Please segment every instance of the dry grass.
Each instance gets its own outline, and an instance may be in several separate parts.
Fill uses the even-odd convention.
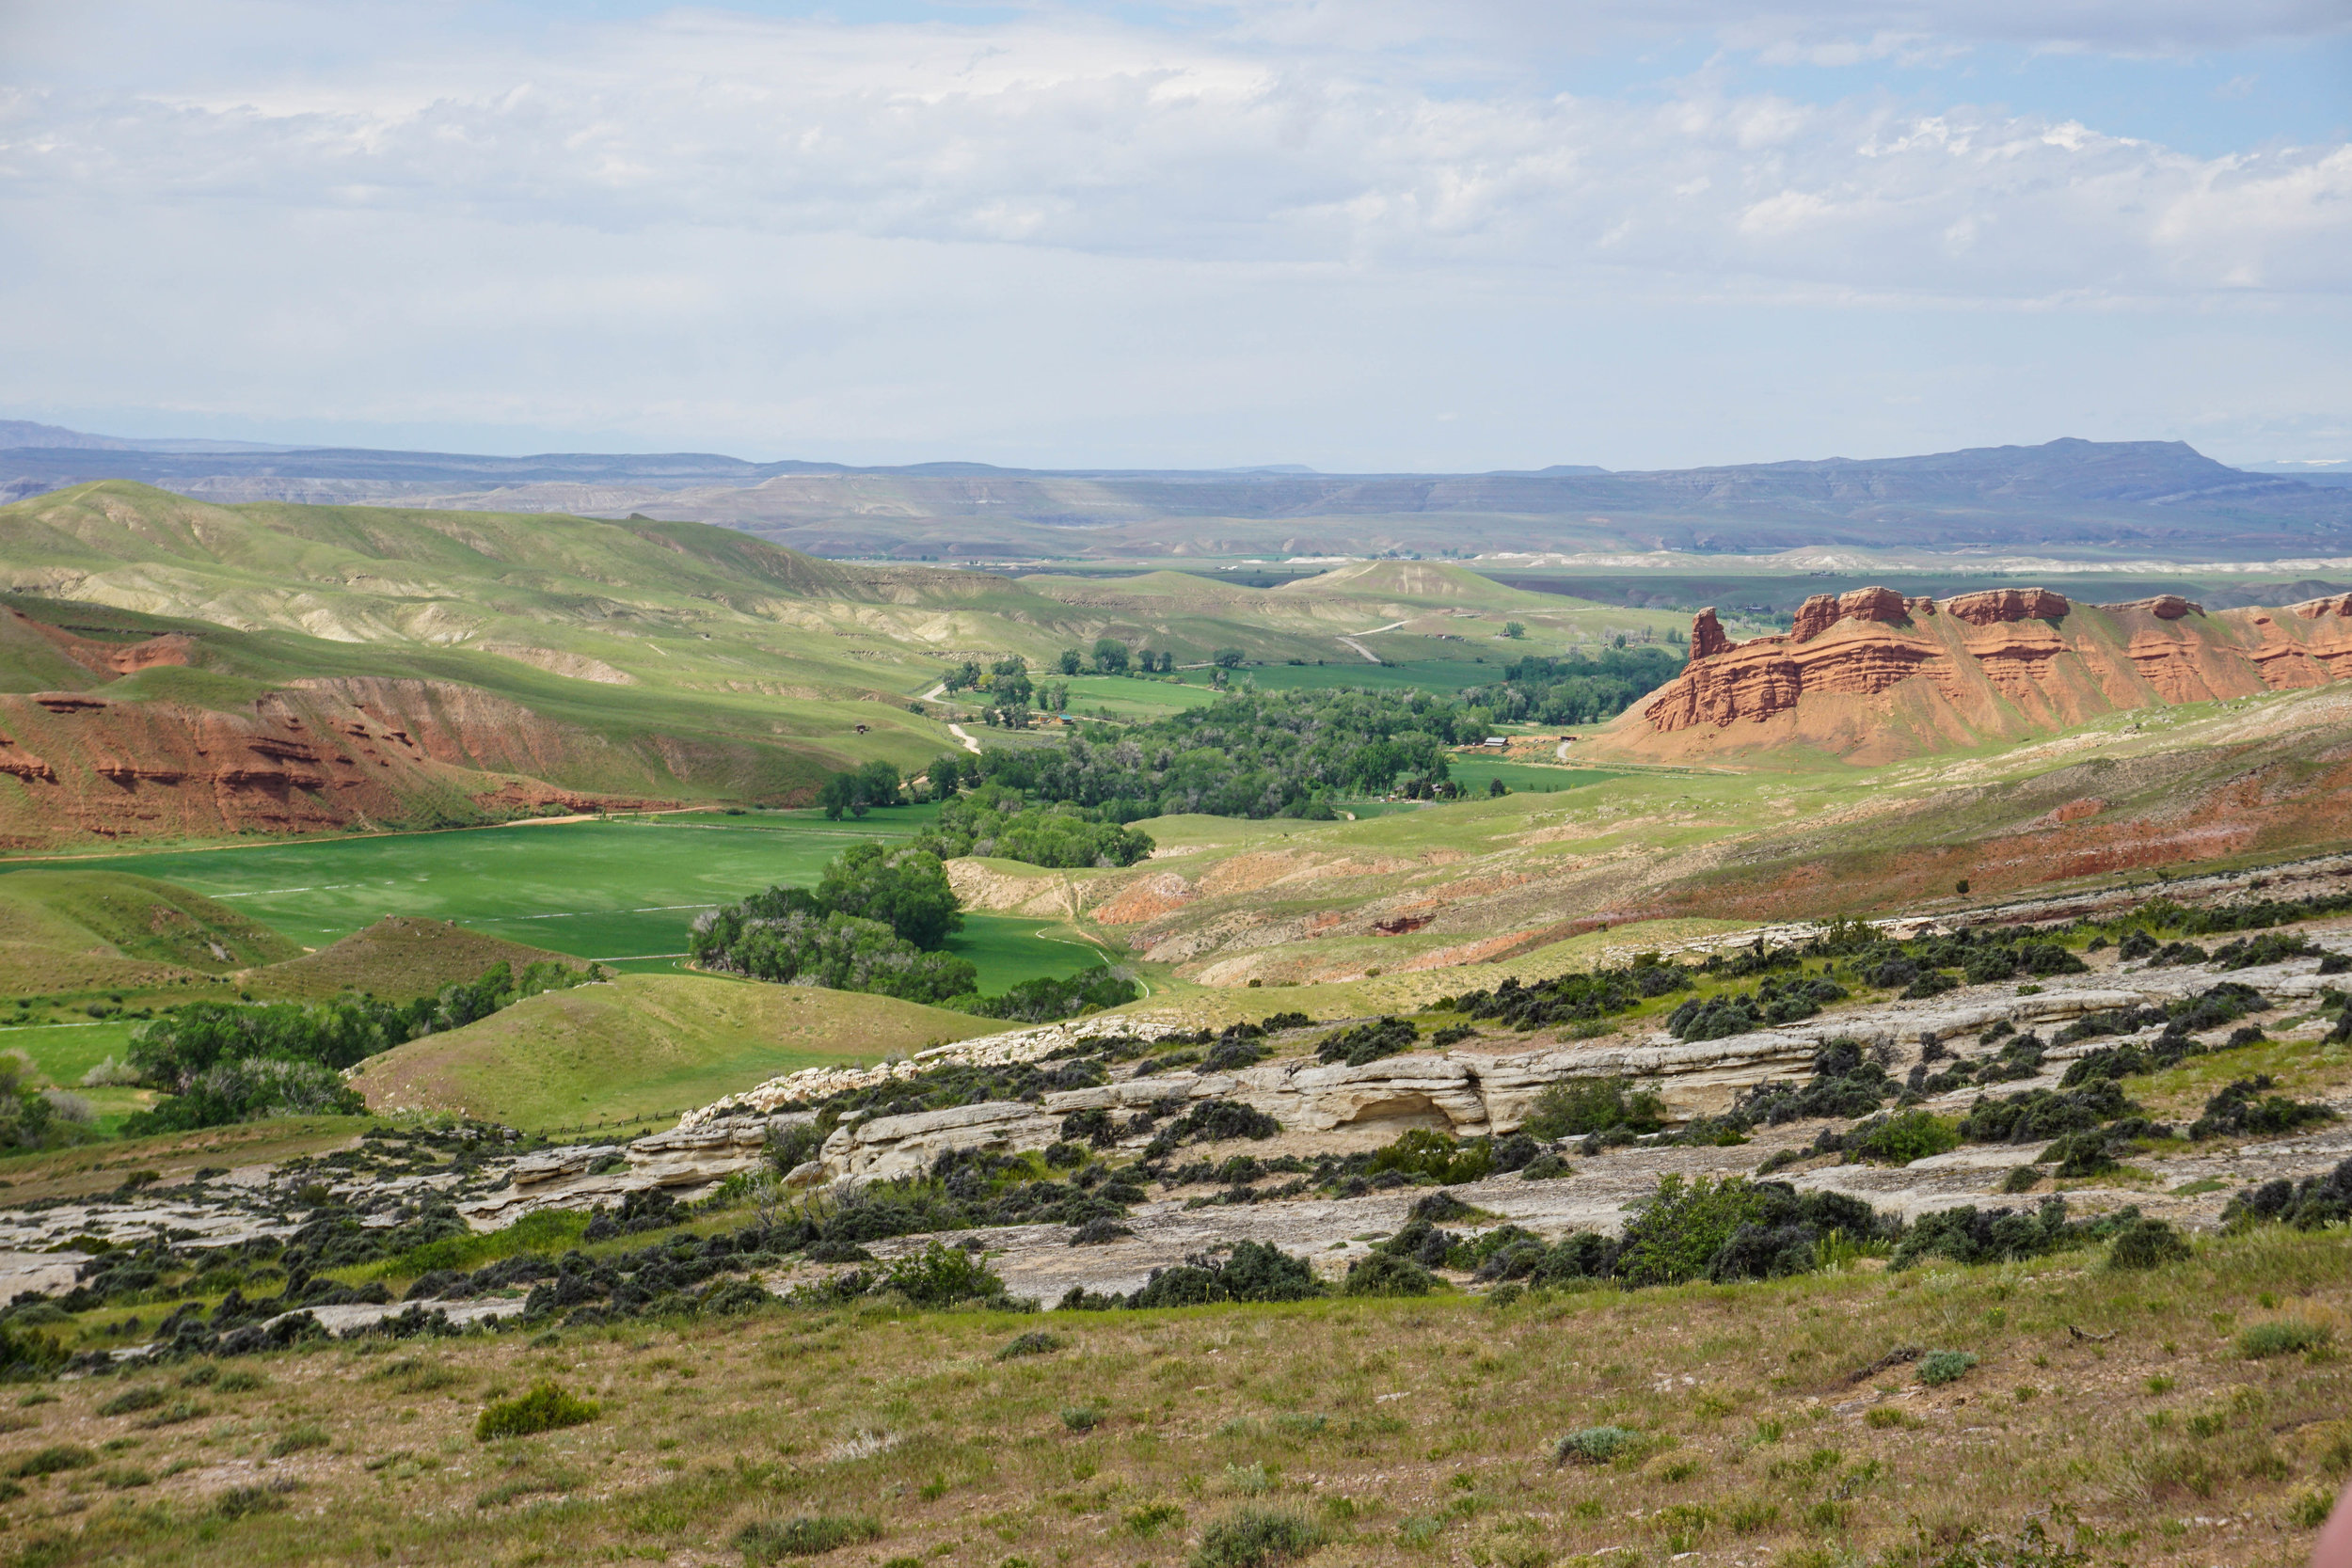
[[[334,1345],[262,1359],[262,1389],[205,1394],[209,1417],[158,1428],[94,1412],[123,1382],[65,1384],[0,1461],[67,1444],[98,1451],[104,1463],[26,1480],[0,1523],[24,1561],[53,1562],[739,1562],[739,1534],[811,1517],[874,1517],[883,1535],[824,1554],[830,1565],[1180,1564],[1210,1527],[1244,1507],[1293,1513],[1323,1533],[1316,1564],[1468,1562],[1477,1568],[1690,1559],[1694,1562],[1932,1563],[1971,1530],[2014,1531],[2028,1515],[2056,1516],[2094,1562],[2286,1564],[2309,1551],[2311,1499],[2352,1468],[2351,1380],[2331,1350],[2248,1360],[2237,1337],[2265,1321],[2352,1327],[2346,1237],[2270,1232],[2202,1243],[2194,1260],[2149,1275],[2108,1274],[2088,1254],[2004,1268],[1826,1275],[1766,1285],[1528,1298],[1501,1310],[1470,1296],[1054,1318],[1060,1349],[1000,1361],[999,1351],[1038,1320],[1001,1315],[773,1309],[748,1317],[381,1346]],[[476,1443],[478,1412],[545,1379],[603,1405],[596,1423],[521,1440]],[[1905,1365],[1857,1385],[1852,1371],[1899,1344],[1969,1351],[1981,1361],[1951,1385],[1922,1389]],[[1561,1434],[1609,1424],[1643,1434],[1612,1463],[1556,1465]],[[179,1368],[124,1380],[179,1384]]]

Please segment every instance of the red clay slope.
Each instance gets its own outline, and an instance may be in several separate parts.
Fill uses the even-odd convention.
[[[583,793],[547,784],[540,774],[572,772],[600,739],[553,724],[513,702],[468,687],[419,680],[343,679],[300,683],[228,708],[110,696],[101,689],[0,695],[0,848],[44,848],[122,839],[219,837],[247,832],[297,833],[371,827],[496,821],[557,809],[639,809],[670,801]],[[136,670],[156,662],[163,637],[121,650],[95,643],[68,652],[95,671]]]
[[[2047,733],[2115,711],[2233,697],[2352,679],[2352,595],[2312,601],[2282,610],[2243,609],[2209,615],[2197,604],[2170,595],[2122,605],[2083,606],[2043,589],[2008,589],[1967,594],[1941,602],[1869,587],[1841,596],[1817,595],[1801,607],[1790,633],[1732,643],[1709,608],[1694,618],[1690,665],[1644,705],[1614,723],[1595,750],[1657,761],[1692,761],[1796,746],[1864,765]]]

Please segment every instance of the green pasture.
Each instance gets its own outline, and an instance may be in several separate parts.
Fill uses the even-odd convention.
[[[221,901],[308,947],[321,947],[393,914],[446,920],[506,939],[631,970],[668,970],[685,949],[687,926],[702,911],[780,882],[813,886],[825,863],[850,844],[903,837],[936,818],[936,806],[880,810],[860,820],[830,822],[816,811],[718,812],[286,843],[239,847],[10,863],[9,870],[39,864],[131,872],[183,886]],[[1040,974],[1067,973],[1089,960],[1070,945],[1033,937],[1041,923],[976,915],[958,950],[977,964],[986,991]]]
[[[80,1095],[97,1111],[100,1130],[112,1133],[124,1117],[152,1097],[133,1089],[115,1087],[85,1089],[78,1087],[82,1075],[109,1056],[119,1062],[126,1057],[133,1024],[128,1021],[111,1020],[86,1023],[0,1027],[0,1053],[22,1053],[47,1082]]]
[[[1091,716],[1106,708],[1112,717],[1128,721],[1146,721],[1164,718],[1211,702],[1215,695],[1204,684],[1175,684],[1157,676],[1145,678],[1093,675],[1068,677],[1051,674],[1043,678],[1057,682],[1066,680],[1070,689],[1070,712]]]
[[[1360,688],[1380,690],[1417,689],[1449,692],[1478,685],[1500,682],[1507,658],[1497,653],[1483,664],[1470,658],[1417,660],[1379,666],[1351,655],[1343,661],[1336,656],[1324,664],[1252,666],[1242,673],[1265,690],[1312,689]],[[1186,680],[1206,680],[1206,672],[1186,672]]]
[[[1492,779],[1500,778],[1509,789],[1518,792],[1555,792],[1609,781],[1624,775],[1613,770],[1547,766],[1473,755],[1449,755],[1448,764],[1449,777],[1460,784],[1485,790]]]

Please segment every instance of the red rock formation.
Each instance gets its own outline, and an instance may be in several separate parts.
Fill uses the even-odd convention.
[[[2063,596],[2041,588],[1991,590],[1959,595],[1944,603],[1944,611],[1972,625],[1981,626],[2036,619],[2061,619],[2069,613],[2071,606]]]
[[[612,743],[549,722],[512,704],[461,688],[399,692],[445,721],[432,737],[450,756],[431,756],[398,727],[372,719],[336,691],[278,691],[228,712],[154,700],[110,702],[100,692],[0,696],[0,846],[22,847],[155,836],[207,838],[245,832],[300,833],[405,820],[492,821],[550,809],[643,809],[673,802],[644,796],[592,793],[558,785],[506,764],[532,753],[573,770]],[[384,682],[372,688],[429,688],[433,682]]]
[[[2038,588],[1963,594],[1941,605],[1875,588],[1807,600],[1791,633],[1731,644],[1709,610],[1693,623],[1692,662],[1639,711],[1620,722],[1598,750],[1628,749],[1639,754],[1705,755],[1718,746],[1801,745],[1868,762],[2081,723],[2098,714],[2160,704],[2205,701],[2352,679],[2352,595],[2310,602],[2286,612],[2234,610],[2213,616],[2177,594],[2099,608],[2101,615],[2075,616],[2063,597]]]
[[[1734,645],[1720,625],[1715,608],[1709,607],[1699,610],[1694,617],[1691,638],[1691,660],[1697,661],[1729,650]]]
[[[1908,619],[1906,599],[1894,590],[1883,587],[1866,587],[1836,597],[1825,594],[1810,596],[1797,611],[1789,641],[1798,643],[1806,642],[1842,619],[1898,626]]]
[[[2166,594],[2126,603],[2099,605],[2094,608],[2106,612],[2120,613],[2137,610],[2144,611],[2161,620],[2177,620],[2191,614],[2201,616],[2206,612],[2201,605],[2174,594]]]

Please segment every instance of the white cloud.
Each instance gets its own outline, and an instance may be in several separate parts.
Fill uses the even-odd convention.
[[[1204,8],[1184,28],[1034,9],[1007,24],[781,22],[705,9],[530,28],[495,10],[213,3],[0,14],[0,222],[16,241],[1,293],[0,403],[266,417],[272,407],[384,428],[502,427],[850,455],[937,456],[941,441],[1004,458],[1025,438],[1073,462],[1130,456],[1371,463],[1391,430],[1405,462],[1631,461],[1555,431],[1573,406],[1590,430],[1701,416],[1663,360],[1693,365],[1714,351],[1678,324],[1771,345],[1781,312],[2210,313],[2314,310],[2339,337],[2352,237],[2352,149],[2279,146],[2199,157],[2074,119],[1869,92],[1819,103],[1736,87],[1712,69],[1621,96],[1563,93],[1524,65],[1531,53],[1692,28],[1817,62],[1925,58],[1992,40],[2131,51],[2328,29],[2339,8],[2277,0],[2223,8],[1825,1],[1769,22],[1701,0],[1575,7],[1383,0]],[[1921,408],[1914,445],[1965,419],[1894,367],[1895,384],[1847,385],[1829,362],[1813,370],[1823,412]],[[1576,402],[1623,371],[1592,358],[1599,343],[1661,358],[1657,401]],[[1786,394],[1769,415],[1724,402],[1708,441],[1800,420]],[[2310,368],[2272,383],[2341,401],[2344,376]],[[1643,460],[1730,454],[1678,431]],[[1430,387],[1404,426],[1382,414],[1384,389]],[[1270,429],[1302,432],[1291,451],[1257,450]],[[1754,377],[1718,374],[1726,401]],[[2234,361],[2224,381],[2265,385]]]
[[[457,212],[620,233],[690,225],[767,233],[993,243],[1211,261],[1570,266],[1600,256],[1695,278],[1735,275],[2007,299],[2084,289],[2155,294],[2229,287],[2250,276],[2287,290],[2342,288],[2352,184],[2340,147],[2199,160],[2068,122],[1955,107],[1928,116],[1867,98],[1825,105],[1721,92],[1697,79],[1661,104],[1502,90],[1459,97],[1303,55],[1277,59],[1232,45],[1112,26],[865,27],[693,16],[594,32],[571,55],[471,58],[450,91],[421,98],[399,69],[373,100],[363,79],[194,96],[20,87],[0,103],[0,169],[21,198],[71,191],[139,207],[222,201],[279,212],[384,210],[428,221]],[[1956,225],[1997,216],[2014,245],[1942,245]]]

